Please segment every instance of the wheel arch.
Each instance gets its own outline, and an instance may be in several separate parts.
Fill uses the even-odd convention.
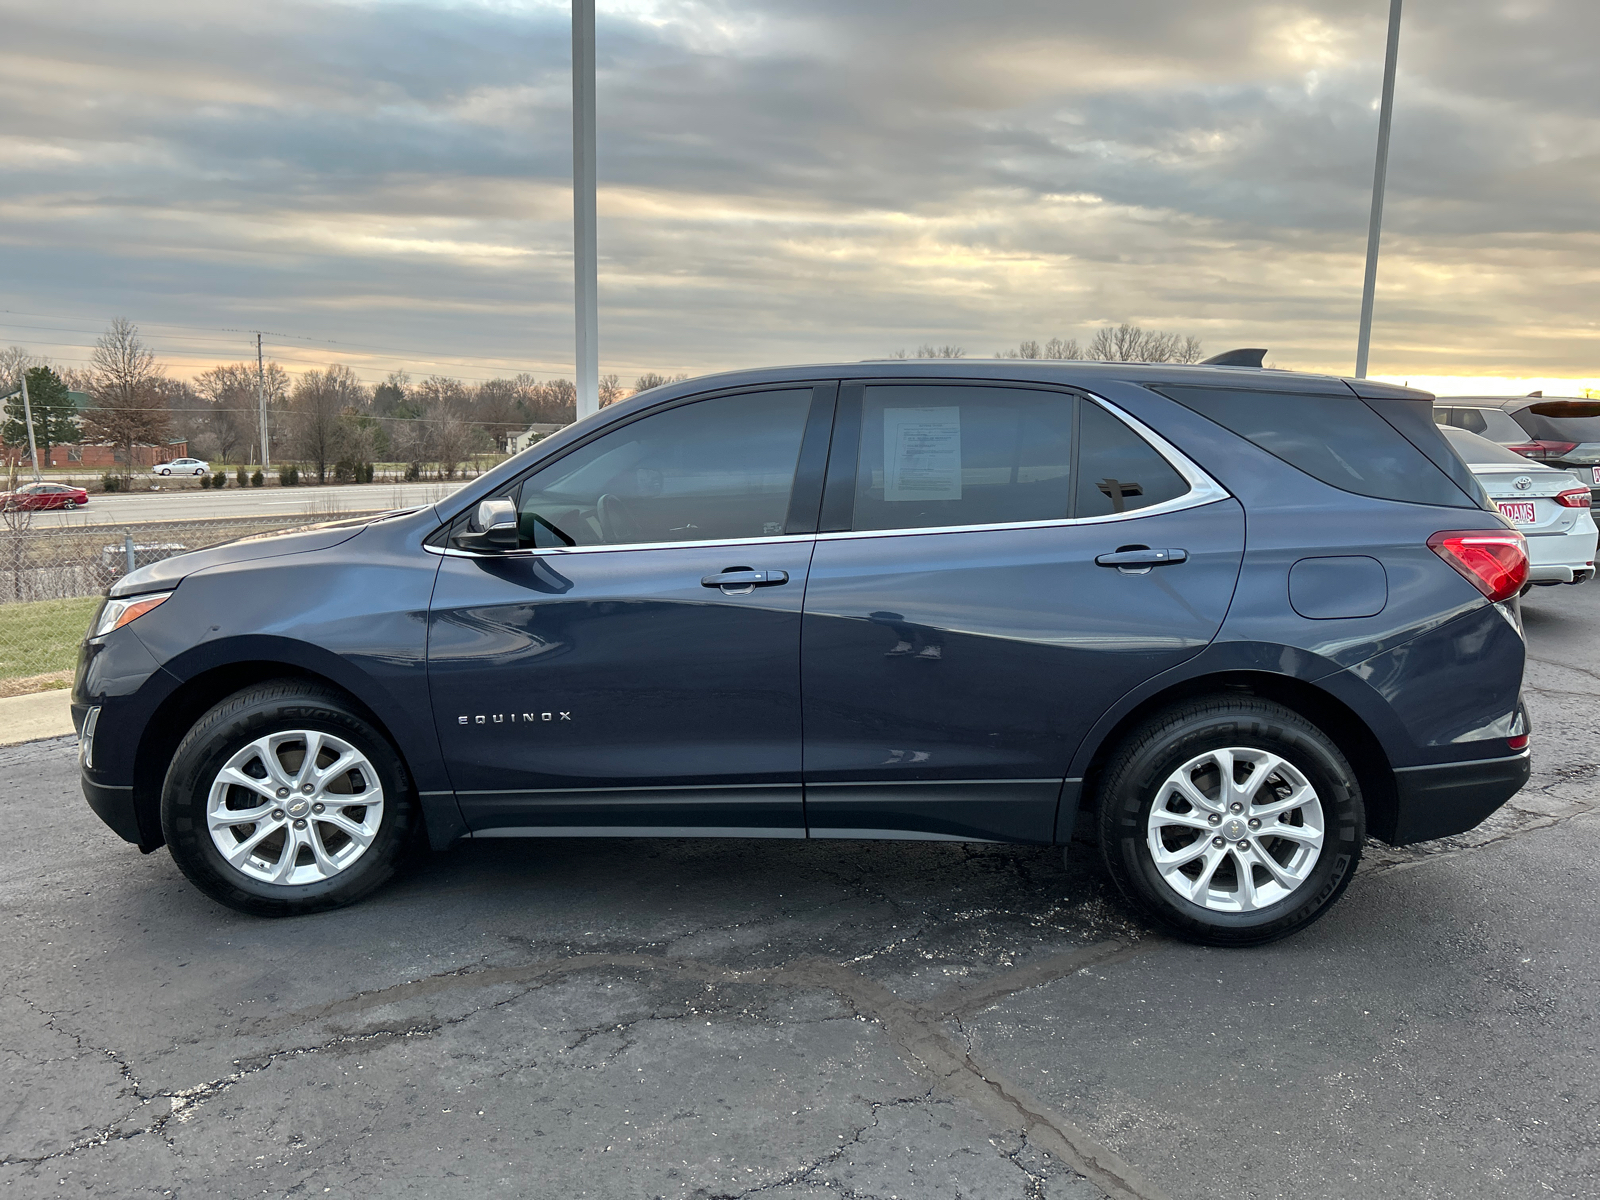
[[[1394,830],[1398,815],[1398,796],[1390,757],[1368,723],[1350,705],[1308,680],[1266,671],[1238,669],[1205,674],[1178,681],[1144,698],[1122,714],[1093,747],[1082,770],[1076,812],[1094,811],[1100,774],[1122,740],[1157,713],[1174,705],[1204,696],[1249,695],[1276,702],[1305,718],[1328,736],[1350,763],[1362,792],[1369,833],[1385,841]]]
[[[387,737],[406,772],[408,784],[416,790],[415,774],[400,741],[382,718],[349,689],[333,679],[309,668],[276,660],[249,660],[216,666],[193,675],[171,691],[153,711],[134,755],[132,795],[140,836],[140,849],[147,853],[164,845],[160,816],[161,796],[166,774],[179,743],[201,715],[223,699],[245,689],[276,680],[314,684],[335,691],[360,716]],[[425,821],[425,813],[419,813],[419,819]]]

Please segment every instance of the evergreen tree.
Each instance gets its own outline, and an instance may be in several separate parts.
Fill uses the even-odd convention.
[[[48,366],[38,366],[27,370],[28,404],[32,414],[33,431],[41,465],[48,463],[51,447],[79,442],[81,437],[76,414],[66,383]],[[0,442],[26,450],[28,435],[23,399],[20,392],[5,403],[3,424],[0,428]]]

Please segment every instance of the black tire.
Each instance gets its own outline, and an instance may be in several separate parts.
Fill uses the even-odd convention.
[[[1314,725],[1286,707],[1254,697],[1218,697],[1188,702],[1157,715],[1130,734],[1112,754],[1097,790],[1099,840],[1106,867],[1127,902],[1151,921],[1185,940],[1216,946],[1257,946],[1298,932],[1322,915],[1344,891],[1355,871],[1365,837],[1364,804],[1354,772],[1336,745]],[[1279,901],[1248,912],[1222,912],[1179,895],[1158,870],[1147,839],[1149,816],[1167,780],[1183,765],[1207,751],[1228,747],[1266,750],[1284,759],[1310,783],[1322,808],[1324,831],[1320,854],[1301,883]],[[1215,878],[1232,871],[1237,892],[1237,862],[1230,858]]]
[[[335,689],[296,681],[277,681],[247,689],[220,702],[201,717],[179,744],[165,778],[161,804],[162,828],[172,857],[190,881],[212,898],[238,911],[263,916],[293,916],[341,907],[361,899],[390,879],[404,858],[417,826],[418,805],[403,760],[385,735],[354,711],[349,701]],[[383,790],[382,818],[369,847],[337,875],[298,885],[266,883],[229,864],[215,845],[207,826],[206,807],[212,782],[232,755],[264,735],[291,730],[317,731],[342,739],[365,756]]]

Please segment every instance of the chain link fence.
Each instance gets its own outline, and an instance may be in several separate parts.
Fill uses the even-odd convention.
[[[117,578],[140,566],[251,535],[303,526],[324,520],[370,515],[356,510],[325,514],[254,515],[234,518],[89,525],[37,525],[29,514],[3,513],[0,523],[0,697],[68,684],[86,626],[103,593]]]

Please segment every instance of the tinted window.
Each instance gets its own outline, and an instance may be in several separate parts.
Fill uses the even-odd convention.
[[[915,385],[886,385],[866,387],[859,449],[853,528],[860,530],[943,527],[1064,519],[1071,515],[1072,424],[1075,398],[1065,393],[1000,387]]]
[[[1515,421],[1537,439],[1580,443],[1600,441],[1600,401],[1552,400],[1536,403],[1513,414]]]
[[[774,536],[783,533],[799,449],[812,394],[810,388],[729,396],[691,403],[641,418],[605,435],[527,477],[518,498],[523,545],[547,547],[696,541]]]
[[[1186,481],[1147,443],[1119,419],[1089,401],[1082,405],[1076,517],[1097,516],[1135,510],[1179,497],[1189,490]]]
[[[1487,430],[1488,424],[1482,412],[1478,410],[1469,408],[1453,409],[1453,418],[1451,424],[1472,433],[1483,435]]]
[[[1394,426],[1359,399],[1315,394],[1292,394],[1212,388],[1175,386],[1156,389],[1321,481],[1350,492],[1385,499],[1458,507],[1468,506],[1469,498],[1445,473]],[[1417,435],[1440,439],[1439,431],[1420,404],[1405,401],[1419,410]]]

